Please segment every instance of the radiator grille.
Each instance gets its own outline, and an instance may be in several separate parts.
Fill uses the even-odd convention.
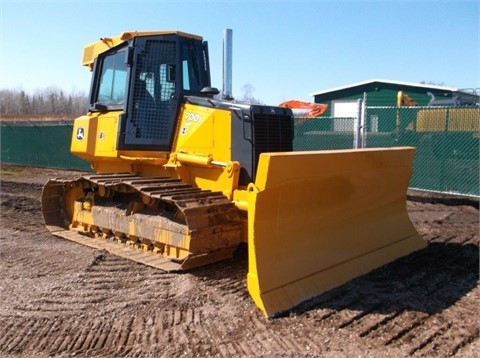
[[[293,129],[292,116],[283,114],[257,113],[253,115],[254,151],[254,164],[255,172],[258,165],[259,155],[265,152],[276,152],[293,151]]]

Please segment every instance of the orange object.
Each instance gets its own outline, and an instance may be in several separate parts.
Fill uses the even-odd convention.
[[[321,116],[327,109],[329,105],[308,102],[296,100],[291,100],[280,103],[278,106],[293,109],[306,109],[310,111],[302,115],[302,118],[305,119],[315,118]],[[299,124],[305,122],[303,121],[296,123]]]

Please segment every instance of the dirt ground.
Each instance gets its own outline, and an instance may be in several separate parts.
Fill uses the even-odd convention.
[[[400,357],[415,356],[438,357],[477,357],[480,350],[479,225],[478,201],[411,195],[407,204],[413,222],[428,245],[425,249],[398,260],[305,303],[281,317],[267,320],[254,305],[246,290],[247,254],[244,247],[240,248],[233,259],[181,274],[169,274],[55,237],[44,228],[39,201],[42,186],[48,177],[57,177],[66,174],[60,171],[2,165],[1,189],[0,265],[2,275],[0,286],[0,357],[207,357]]]

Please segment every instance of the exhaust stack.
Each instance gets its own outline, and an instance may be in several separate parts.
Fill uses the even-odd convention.
[[[232,91],[232,43],[233,33],[232,29],[224,29],[223,50],[223,76],[222,99],[233,100]]]

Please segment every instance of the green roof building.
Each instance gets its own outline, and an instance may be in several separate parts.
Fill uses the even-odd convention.
[[[466,104],[475,104],[479,99],[474,90],[461,90],[454,87],[396,81],[377,79],[372,79],[366,81],[320,91],[310,94],[314,99],[314,103],[322,103],[328,105],[328,109],[324,115],[334,117],[355,117],[357,112],[357,100],[363,98],[365,92],[367,94],[367,106],[397,106],[397,100],[398,92],[402,91],[415,101],[420,106],[426,106],[432,103],[432,98],[439,102],[443,101],[447,105],[452,105],[453,101],[457,98],[457,105]]]

